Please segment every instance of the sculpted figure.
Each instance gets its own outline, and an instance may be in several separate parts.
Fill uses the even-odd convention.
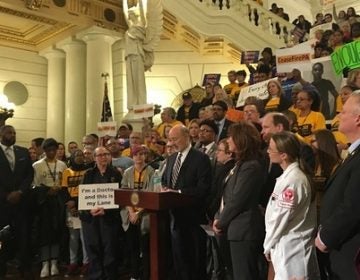
[[[146,103],[146,95],[145,72],[150,69],[154,61],[154,48],[159,41],[162,30],[162,9],[161,0],[123,0],[123,7],[128,26],[125,38],[125,52],[126,68],[128,109],[131,109],[133,105],[144,104]]]

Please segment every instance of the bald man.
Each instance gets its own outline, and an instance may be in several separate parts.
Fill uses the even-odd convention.
[[[169,141],[176,151],[168,159],[168,163],[165,169],[162,182],[164,187],[161,191],[168,191],[186,194],[194,197],[196,201],[194,205],[183,208],[172,209],[170,215],[171,219],[170,226],[174,266],[177,280],[191,280],[206,279],[206,234],[199,224],[207,223],[204,211],[205,207],[204,203],[208,194],[210,193],[211,177],[211,165],[210,160],[207,155],[191,147],[189,131],[184,125],[176,125],[169,132]]]

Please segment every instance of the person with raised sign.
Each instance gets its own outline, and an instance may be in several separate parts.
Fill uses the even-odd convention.
[[[93,280],[104,279],[113,280],[117,280],[117,255],[116,251],[120,221],[120,216],[119,209],[105,209],[101,207],[96,207],[90,210],[84,210],[80,211],[80,218],[82,222],[83,233],[90,263],[88,273],[88,279]],[[118,183],[120,188],[120,183],[122,178],[121,173],[115,168],[110,165],[111,161],[111,153],[104,147],[100,146],[95,149],[94,154],[96,166],[85,173],[84,177],[83,184],[94,184],[94,188],[103,183]]]

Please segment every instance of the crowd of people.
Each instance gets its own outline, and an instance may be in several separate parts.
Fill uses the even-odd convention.
[[[247,98],[243,107],[235,109],[232,103],[233,82],[223,88],[219,85],[206,84],[207,96],[199,103],[193,101],[190,91],[183,94],[183,105],[176,111],[170,107],[164,108],[161,114],[162,123],[152,128],[146,119],[142,131],[134,131],[129,123],[121,123],[116,137],[99,138],[94,133],[84,136],[81,146],[72,141],[67,144],[68,156],[65,155],[65,146],[54,139],[35,138],[28,150],[16,145],[16,130],[7,124],[1,128],[1,226],[9,225],[18,250],[12,250],[11,243],[4,241],[0,252],[2,276],[6,274],[6,261],[14,251],[26,280],[35,256],[41,263],[40,278],[59,275],[59,261],[67,260],[68,264],[64,277],[81,274],[89,279],[117,279],[119,264],[127,265],[131,279],[150,279],[149,230],[151,226],[146,209],[129,206],[119,209],[104,209],[100,207],[89,210],[78,210],[78,184],[118,183],[121,188],[134,188],[154,191],[155,177],[162,178],[162,186],[155,191],[182,193],[195,196],[196,205],[169,211],[169,245],[173,257],[168,266],[169,276],[175,279],[265,279],[270,276],[278,279],[357,279],[357,251],[360,247],[357,213],[357,173],[360,108],[360,69],[354,69],[349,74],[346,85],[339,90],[341,107],[328,130],[325,125],[325,118],[319,110],[321,102],[317,88],[309,83],[299,83],[288,100],[284,93],[281,82],[270,80],[267,87],[269,98],[264,100],[253,97]],[[229,71],[229,81],[233,79],[234,71]],[[222,91],[222,95],[216,95],[215,91]]]
[[[171,107],[162,108],[160,125],[153,126],[151,120],[145,119],[141,130],[134,130],[130,123],[120,123],[116,137],[99,137],[95,134],[84,135],[81,145],[72,140],[65,145],[52,138],[35,138],[28,149],[16,145],[16,129],[8,124],[0,128],[0,227],[10,231],[10,236],[0,233],[0,280],[6,276],[8,259],[16,258],[21,276],[25,279],[33,279],[33,261],[38,261],[41,265],[39,272],[41,278],[59,275],[59,262],[65,262],[67,266],[64,277],[80,275],[89,279],[118,279],[119,266],[128,268],[130,279],[150,279],[149,216],[145,209],[129,205],[118,209],[105,209],[100,206],[87,211],[79,209],[79,184],[118,183],[118,187],[192,195],[196,203],[190,206],[170,210],[168,214],[168,244],[171,254],[166,267],[168,279],[184,280],[229,279],[358,279],[360,275],[360,246],[358,189],[360,152],[360,67],[346,72],[346,83],[339,89],[323,77],[324,65],[318,62],[312,66],[313,82],[305,81],[299,69],[294,69],[283,79],[276,79],[276,60],[270,48],[265,48],[256,69],[248,64],[250,78],[245,70],[228,72],[229,85],[207,83],[204,87],[204,98],[197,103],[189,90],[182,94],[183,103],[177,111]],[[339,11],[331,32],[319,30],[316,36],[315,57],[326,55],[350,40],[359,40],[360,23],[354,9],[349,8],[347,12]],[[241,90],[247,86],[266,81],[266,99],[249,96],[243,105],[236,106]],[[301,15],[295,24],[307,34],[311,25]],[[329,13],[324,16],[318,14],[314,26],[329,22]],[[284,15],[274,4],[273,12]]]

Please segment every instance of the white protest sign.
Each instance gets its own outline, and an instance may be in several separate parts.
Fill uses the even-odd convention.
[[[142,104],[140,105],[133,105],[133,110],[134,116],[133,114],[134,119],[139,119],[146,118],[154,116],[154,108],[153,104]]]
[[[114,190],[119,189],[119,183],[106,183],[104,184],[83,184],[79,185],[79,210],[90,210],[99,207],[106,209],[114,209],[119,208],[119,205],[116,205],[114,201]]]
[[[116,126],[117,128],[117,123],[114,121],[110,122],[98,122],[97,128],[98,132],[98,135],[101,137],[103,137],[107,135],[110,136],[116,136],[117,131]]]
[[[284,72],[291,72],[295,68],[301,70],[311,70],[311,58],[313,51],[311,45],[307,42],[300,44],[293,47],[292,48],[278,49],[275,51],[276,59],[276,63],[277,71],[281,73]]]
[[[261,82],[242,88],[239,95],[236,106],[237,107],[243,106],[247,97],[251,96],[255,96],[258,98],[263,100],[268,98],[268,94],[267,85],[271,80],[277,80],[277,78],[274,78]]]

